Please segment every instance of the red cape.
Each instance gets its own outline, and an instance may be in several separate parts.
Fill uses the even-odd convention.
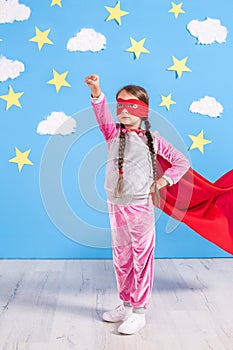
[[[203,177],[190,167],[189,169],[177,184],[160,189],[161,199],[160,209],[170,216],[178,220],[183,222],[200,235],[218,246],[227,252],[233,255],[233,170],[229,171],[215,182],[212,183]],[[160,177],[171,164],[157,154],[157,162],[158,176]]]

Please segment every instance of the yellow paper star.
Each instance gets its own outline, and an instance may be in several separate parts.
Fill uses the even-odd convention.
[[[22,108],[21,103],[20,105],[19,98],[25,93],[23,92],[15,93],[12,87],[10,85],[9,87],[9,91],[7,95],[4,95],[0,96],[0,98],[6,101],[7,101],[6,110],[7,110],[12,106],[14,105],[19,107]]]
[[[29,39],[29,41],[34,42],[36,42],[38,45],[39,52],[40,51],[44,44],[53,44],[53,43],[48,37],[49,32],[50,34],[50,29],[45,30],[44,32],[40,31],[37,27],[35,27],[36,31],[36,36],[32,37],[34,38]]]
[[[178,60],[176,57],[172,56],[173,61],[174,65],[168,68],[167,69],[167,70],[176,71],[176,75],[180,78],[183,72],[192,72],[190,68],[189,68],[185,65],[188,58],[188,57],[183,58],[182,60]]]
[[[62,7],[61,1],[63,0],[52,0],[51,5],[50,3],[50,7],[54,6],[55,5],[59,5],[57,6]]]
[[[174,13],[176,18],[178,18],[178,15],[181,13],[185,13],[185,12],[182,8],[181,10],[181,6],[184,4],[182,2],[178,4],[175,4],[173,1],[172,4],[172,9],[171,9],[167,12]]]
[[[190,150],[197,148],[199,149],[202,154],[204,154],[204,145],[211,143],[212,141],[205,139],[204,138],[204,134],[203,129],[197,136],[189,135],[188,135],[191,139],[193,142],[189,149]]]
[[[176,104],[176,102],[171,99],[171,94],[169,94],[169,95],[165,97],[166,96],[160,95],[162,99],[162,102],[158,105],[161,106],[166,106],[167,110],[171,109],[170,108],[171,103],[172,104]]]
[[[108,21],[114,19],[117,23],[121,25],[121,17],[128,14],[129,13],[120,9],[120,2],[119,0],[114,8],[107,6],[105,6],[106,10],[111,14],[107,17],[106,21]]]
[[[132,46],[129,48],[125,50],[128,52],[133,52],[137,60],[139,58],[141,53],[149,53],[149,51],[145,48],[143,46],[146,39],[145,38],[137,42],[138,41],[135,41],[131,36],[130,39]]]
[[[57,73],[56,70],[53,69],[53,76],[55,77],[46,83],[51,84],[52,84],[56,86],[56,92],[60,92],[59,91],[62,86],[66,86],[69,87],[71,86],[65,79],[68,73],[68,71],[65,72],[61,74]]]
[[[20,172],[21,170],[25,164],[32,165],[34,164],[28,159],[28,156],[31,150],[30,149],[24,152],[22,152],[16,147],[15,146],[16,155],[17,156],[9,160],[9,162],[13,162],[18,164],[18,171]]]

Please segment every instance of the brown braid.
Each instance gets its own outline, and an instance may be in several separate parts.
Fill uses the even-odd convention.
[[[151,125],[148,119],[146,119],[148,118],[144,119],[145,128],[146,130],[145,134],[147,138],[147,143],[148,147],[149,147],[152,164],[153,174],[153,179],[155,182],[157,174],[156,165],[156,157],[154,147],[153,138],[150,131]]]
[[[120,133],[119,138],[120,138],[118,154],[118,165],[119,175],[117,184],[115,190],[115,197],[119,197],[122,195],[124,187],[123,184],[123,172],[124,154],[125,146],[126,142],[125,137],[125,133],[122,132],[122,128],[124,128],[124,126],[121,122],[120,127]]]
[[[154,181],[151,187],[151,192],[155,192],[156,200],[156,204],[159,205],[160,205],[160,197],[159,192],[155,183],[157,175],[156,160],[156,156],[154,148],[153,138],[150,131],[151,125],[147,117],[146,119],[145,117],[144,122],[146,131],[145,134],[147,138],[147,144],[149,148],[150,152],[151,159],[152,163],[153,175],[153,179]]]

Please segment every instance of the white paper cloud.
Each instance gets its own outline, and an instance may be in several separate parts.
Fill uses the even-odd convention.
[[[67,116],[65,113],[61,112],[52,112],[47,118],[39,123],[37,127],[37,133],[41,135],[47,135],[45,134],[54,135],[58,135],[56,134],[64,135],[68,135],[74,132],[75,132],[76,125],[76,121],[71,117]]]
[[[20,74],[22,72],[24,72],[24,64],[21,62],[16,60],[14,61],[3,56],[0,56],[0,82],[3,82],[10,78],[11,79],[17,78]]]
[[[211,44],[215,41],[221,44],[222,43],[226,41],[227,33],[227,28],[221,25],[221,23],[219,19],[206,18],[204,21],[192,20],[187,26],[187,28],[191,35],[197,38],[197,42],[200,44]]]
[[[68,51],[79,51],[84,52],[86,51],[97,52],[105,48],[106,42],[106,38],[103,34],[99,33],[97,33],[94,29],[90,28],[84,28],[73,37],[69,39],[66,46]]]
[[[189,110],[193,113],[198,113],[203,115],[207,115],[210,117],[218,117],[222,114],[223,110],[223,106],[218,102],[216,100],[214,97],[205,96],[205,97],[200,99],[199,101],[195,101],[190,105]]]
[[[20,21],[27,20],[30,16],[31,11],[29,7],[23,4],[19,4],[18,0],[0,0],[0,23],[13,23],[16,19],[16,21]]]

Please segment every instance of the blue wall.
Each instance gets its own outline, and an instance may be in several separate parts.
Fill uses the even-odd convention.
[[[168,12],[171,7],[171,1],[147,0],[143,2],[121,0],[121,8],[129,13],[121,18],[123,24],[119,25],[115,20],[106,21],[108,13],[104,6],[115,7],[115,0],[85,1],[63,0],[62,7],[50,5],[51,1],[21,1],[32,10],[28,20],[0,24],[0,53],[9,59],[23,62],[26,70],[16,78],[0,82],[0,96],[7,95],[10,84],[16,92],[25,92],[19,99],[22,108],[13,105],[6,111],[6,100],[0,99],[0,125],[1,140],[0,163],[1,189],[0,258],[111,258],[111,240],[105,193],[103,188],[106,157],[106,147],[102,136],[97,127],[90,106],[89,92],[83,81],[86,74],[95,73],[100,74],[102,87],[110,102],[114,102],[115,93],[121,86],[132,83],[144,86],[150,95],[151,120],[152,125],[184,152],[189,158],[194,169],[212,182],[232,168],[232,158],[229,150],[233,148],[232,131],[232,18],[233,2],[228,0],[223,3],[215,0],[184,1],[182,7],[185,12],[176,19],[173,13]],[[205,240],[183,224],[170,223],[174,228],[171,233],[166,233],[169,218],[157,210],[157,238],[156,257],[228,257],[227,253]],[[193,19],[203,20],[207,17],[219,19],[228,30],[226,42],[222,44],[198,45],[185,27]],[[37,135],[37,125],[53,111],[62,111],[76,120],[76,132],[66,136]],[[69,52],[66,48],[67,41],[83,28],[92,28],[106,37],[106,48],[98,52]],[[215,118],[191,113],[188,108],[192,102],[206,95],[215,97],[224,107],[222,116]],[[70,87],[62,87],[57,94],[54,85],[46,84],[52,77],[53,68],[60,73],[68,71],[67,77]],[[180,59],[188,56],[187,65],[193,72],[185,72],[177,79],[174,71],[166,70],[173,64],[172,55]],[[189,150],[192,142],[188,135],[197,135],[202,129],[206,139],[213,141],[204,147],[204,155],[197,149]],[[151,52],[141,54],[139,59],[134,59],[133,53],[124,51],[131,46],[130,37],[138,41],[146,37],[144,46]],[[15,155],[15,146],[23,153],[30,149],[29,158],[34,165],[24,165],[20,173],[16,163],[9,162]],[[28,40],[35,36],[35,26],[42,31],[50,29],[49,37],[53,44],[45,44],[39,52],[37,43]],[[166,96],[171,93],[175,103],[169,110],[159,106],[162,95]]]

